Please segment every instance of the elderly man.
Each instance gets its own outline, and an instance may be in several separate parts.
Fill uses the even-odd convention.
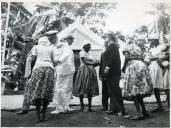
[[[55,91],[54,93],[54,97],[53,101],[55,102],[56,106],[56,110],[51,113],[55,114],[62,112],[71,111],[73,111],[74,110],[69,107],[71,99],[73,84],[73,75],[75,71],[74,58],[74,54],[71,48],[69,47],[72,45],[74,37],[72,35],[68,35],[63,38],[62,43],[57,45],[57,49],[55,53],[57,63],[56,67],[57,79],[55,83],[56,83]]]

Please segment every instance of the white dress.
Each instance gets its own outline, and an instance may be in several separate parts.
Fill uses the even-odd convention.
[[[163,80],[163,72],[161,67],[156,60],[155,61],[151,61],[151,64],[149,66],[150,70],[150,74],[152,81],[153,84],[153,88],[164,89]],[[150,51],[152,57],[157,57],[161,54],[162,50],[166,47],[165,46],[161,44],[159,45],[155,48],[152,48]]]

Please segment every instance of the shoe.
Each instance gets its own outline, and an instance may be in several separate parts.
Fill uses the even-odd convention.
[[[21,110],[15,113],[18,115],[28,114],[27,113],[29,112],[26,110]]]
[[[74,109],[73,109],[69,107],[65,109],[66,111],[70,112],[76,110]]]
[[[109,109],[105,108],[102,108],[101,111],[107,111]]]
[[[51,112],[51,114],[55,114],[64,113],[66,111],[64,110],[57,110],[59,109],[56,110]]]
[[[121,112],[119,112],[114,115],[119,116],[121,116],[125,118],[129,118],[131,116],[125,113],[124,114]]]
[[[151,111],[152,112],[163,112],[165,110],[162,108],[157,108]]]
[[[144,117],[142,115],[136,116],[135,116],[129,119],[137,121],[142,120],[144,120]]]
[[[150,118],[150,116],[148,112],[146,111],[142,111],[143,117],[146,118]]]
[[[53,111],[52,110],[51,114],[57,114],[61,113],[57,110]]]
[[[143,114],[143,118],[150,118],[150,115],[149,114],[145,114],[144,116]]]
[[[96,112],[90,108],[89,107],[88,112]]]
[[[130,118],[130,115],[126,114],[121,116],[125,117],[123,118]]]
[[[107,114],[116,114],[117,112],[112,111],[108,110],[110,111],[106,111]]]

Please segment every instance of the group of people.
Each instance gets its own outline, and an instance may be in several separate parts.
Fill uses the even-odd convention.
[[[106,111],[106,113],[125,117],[129,117],[125,110],[123,99],[133,100],[137,111],[137,116],[130,117],[134,120],[140,120],[146,118],[150,118],[144,103],[143,98],[152,94],[153,89],[159,107],[153,111],[163,111],[160,98],[160,88],[165,89],[167,93],[168,108],[169,106],[169,54],[159,57],[159,54],[164,53],[168,53],[168,47],[163,48],[161,52],[155,53],[158,55],[150,55],[150,64],[149,68],[145,63],[141,49],[136,44],[136,42],[129,40],[123,51],[123,55],[125,56],[125,62],[123,67],[121,70],[121,63],[119,50],[119,46],[114,35],[108,34],[105,39],[105,51],[101,55],[100,61],[95,59],[89,52],[91,49],[91,43],[84,43],[82,49],[79,53],[79,58],[81,63],[75,76],[74,75],[75,71],[74,54],[71,48],[74,39],[73,35],[67,35],[59,41],[58,40],[56,31],[50,31],[38,40],[38,44],[33,47],[28,55],[26,65],[25,76],[27,80],[25,91],[23,106],[21,111],[17,112],[17,114],[23,114],[28,112],[30,105],[36,105],[37,119],[39,119],[35,122],[46,121],[46,115],[47,107],[51,101],[55,104],[55,110],[50,113],[57,114],[63,112],[73,111],[74,109],[70,107],[70,104],[72,96],[80,97],[80,111],[86,111],[83,98],[88,98],[88,112],[92,112],[92,97],[99,95],[99,89],[97,75],[95,67],[99,65],[99,77],[102,82],[102,111]],[[123,89],[119,87],[121,76],[123,81]],[[152,40],[150,44],[156,46],[156,40]],[[108,105],[108,101],[110,98],[110,108]],[[162,60],[160,65],[158,60]]]

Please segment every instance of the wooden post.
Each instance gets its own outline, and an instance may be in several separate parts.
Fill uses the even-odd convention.
[[[9,19],[10,9],[10,2],[8,2],[8,8],[7,13],[6,24],[5,29],[5,33],[4,37],[5,35],[4,39],[3,50],[2,56],[3,54],[2,59],[1,67],[2,66],[4,66],[5,58],[5,53],[6,49],[5,51],[6,47],[7,36],[8,26]],[[3,95],[5,89],[6,81],[4,80],[3,79],[1,88],[2,92],[1,90],[1,95]],[[2,81],[2,77],[1,75],[1,79]]]
[[[2,53],[3,57],[2,55],[2,61],[1,65],[3,66],[5,61],[5,55],[6,43],[7,39],[8,25],[10,12],[10,2],[8,2],[7,16],[6,21],[5,32],[5,36],[4,34],[5,37],[4,38],[3,51],[3,55]]]

